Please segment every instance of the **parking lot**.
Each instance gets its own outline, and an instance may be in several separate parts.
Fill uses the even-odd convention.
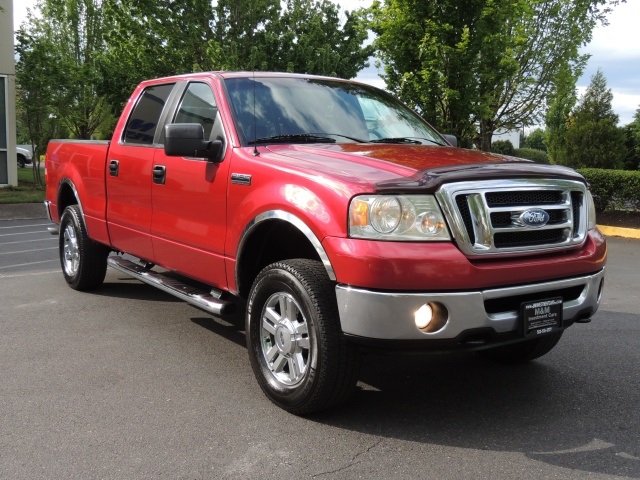
[[[485,361],[472,354],[458,356],[404,357],[366,356],[356,394],[347,404],[322,414],[304,418],[292,416],[272,405],[258,387],[248,362],[241,315],[226,319],[212,317],[151,287],[109,269],[104,287],[92,293],[75,292],[64,283],[57,257],[57,239],[47,232],[46,219],[0,221],[0,478],[181,478],[460,479],[521,479],[532,478],[585,479],[640,478],[640,240],[609,239],[609,260],[604,303],[590,324],[572,326],[552,353],[527,365],[506,367]]]

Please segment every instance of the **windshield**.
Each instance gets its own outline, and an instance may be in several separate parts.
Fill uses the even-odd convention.
[[[442,138],[416,114],[384,91],[367,86],[323,79],[295,78],[232,78],[225,81],[241,139],[244,145],[275,143],[343,143],[364,142],[444,145]]]

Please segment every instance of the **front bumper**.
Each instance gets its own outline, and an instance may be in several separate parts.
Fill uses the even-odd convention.
[[[484,331],[503,336],[520,340],[517,334],[520,328],[519,304],[523,302],[543,298],[563,297],[563,326],[590,318],[598,308],[601,296],[605,272],[604,268],[595,274],[554,281],[511,287],[459,292],[415,293],[391,292],[367,290],[339,284],[336,291],[342,330],[346,335],[366,339],[392,341],[415,341],[426,343],[464,338],[465,333]],[[416,311],[426,302],[438,302],[446,306],[448,313],[446,324],[437,332],[425,333],[416,327],[414,317]]]

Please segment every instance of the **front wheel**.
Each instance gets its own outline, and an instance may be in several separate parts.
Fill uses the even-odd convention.
[[[17,161],[18,165],[20,168],[24,168],[26,165],[26,159],[24,156],[20,155],[17,156]]]
[[[297,259],[274,263],[261,271],[251,288],[247,310],[246,328],[248,352],[255,375],[263,391],[275,404],[294,414],[307,414],[328,408],[346,399],[355,387],[360,359],[355,347],[346,342],[341,334],[335,294],[335,286],[329,279],[321,262],[309,260]]]
[[[65,209],[61,219],[59,242],[59,253],[62,270],[66,281],[72,289],[84,291],[95,289],[103,283],[106,274],[107,264],[108,248],[92,240],[88,236],[81,214],[79,206],[71,205]]]
[[[528,362],[546,354],[556,346],[562,336],[563,331],[559,331],[519,343],[483,350],[478,352],[481,356],[501,363],[512,364]]]

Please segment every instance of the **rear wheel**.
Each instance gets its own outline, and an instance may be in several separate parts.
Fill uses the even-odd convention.
[[[246,321],[247,343],[251,364],[259,384],[265,393],[275,404],[292,413],[305,414],[326,409],[346,399],[355,387],[360,359],[355,347],[345,341],[341,334],[335,294],[335,286],[329,279],[322,263],[310,260],[298,259],[274,263],[266,268],[259,274],[250,291]]]
[[[80,208],[76,205],[71,205],[65,209],[61,219],[59,242],[59,256],[64,277],[71,288],[82,291],[95,289],[103,283],[106,274],[107,264],[108,248],[92,240],[88,236],[81,214]]]
[[[556,346],[562,336],[563,331],[559,331],[519,343],[489,349],[478,352],[483,357],[502,363],[512,364],[528,362],[546,354]]]

